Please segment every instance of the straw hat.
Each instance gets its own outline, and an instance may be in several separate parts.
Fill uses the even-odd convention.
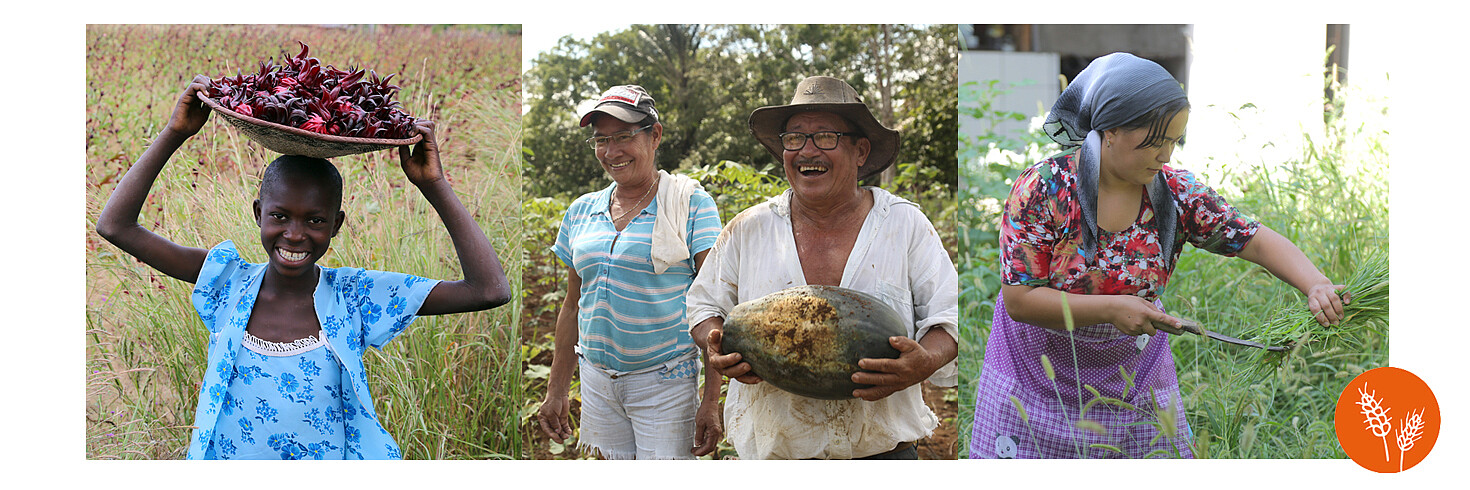
[[[853,87],[841,79],[823,76],[816,76],[803,79],[798,85],[789,105],[761,107],[752,112],[749,121],[750,131],[775,158],[782,161],[784,150],[778,135],[782,132],[786,121],[793,115],[803,112],[826,112],[839,115],[857,126],[855,130],[865,135],[870,141],[871,151],[858,176],[859,180],[878,174],[892,164],[895,159],[900,143],[900,137],[897,131],[883,126],[872,114]]]

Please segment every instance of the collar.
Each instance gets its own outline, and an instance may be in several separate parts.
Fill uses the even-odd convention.
[[[591,194],[591,210],[589,215],[606,215],[611,219],[609,212],[609,207],[612,193],[616,187],[616,183],[611,183],[605,188]],[[656,214],[657,210],[657,198],[650,199],[643,209],[639,211],[638,215],[645,214]],[[665,183],[660,182],[661,188]],[[654,190],[655,195],[659,190]]]
[[[873,210],[877,212],[879,217],[887,217],[893,205],[910,202],[887,191],[881,187],[869,186],[859,186],[870,191],[874,199]],[[767,202],[773,212],[780,216],[790,218],[790,204],[794,191],[788,187],[782,194],[770,198]]]

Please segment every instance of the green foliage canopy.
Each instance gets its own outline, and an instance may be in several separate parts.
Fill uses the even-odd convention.
[[[526,73],[527,98],[525,153],[526,192],[528,196],[574,195],[601,188],[607,181],[583,141],[589,132],[577,126],[577,108],[609,87],[622,84],[640,84],[656,99],[665,130],[657,161],[662,170],[694,169],[728,160],[779,173],[781,168],[749,134],[748,115],[757,107],[787,103],[798,82],[807,76],[828,75],[845,79],[856,88],[882,122],[900,130],[904,140],[898,162],[938,168],[938,181],[948,189],[958,177],[955,161],[957,121],[955,113],[957,37],[954,26],[842,25],[635,25],[621,31],[600,34],[588,42],[565,36],[553,50],[537,56],[534,67]]]

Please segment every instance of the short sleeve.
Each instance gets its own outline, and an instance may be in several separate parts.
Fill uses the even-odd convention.
[[[365,344],[379,348],[403,332],[417,317],[417,313],[427,296],[440,281],[401,273],[357,269],[351,270],[339,269],[339,274],[348,273],[342,284],[342,295],[349,307],[357,309],[355,318],[359,321]]]
[[[703,267],[698,272],[686,296],[686,315],[690,329],[709,318],[716,317],[725,318],[737,302],[738,292],[734,285],[739,283],[739,249],[734,238],[736,232],[729,227],[719,233],[715,244],[710,248]],[[741,221],[735,218],[732,223]]]
[[[1237,255],[1254,236],[1259,228],[1257,221],[1239,211],[1208,186],[1198,181],[1191,172],[1176,169],[1169,181],[1182,211],[1180,227],[1186,241],[1201,249],[1228,257]]]
[[[1001,270],[1003,284],[1012,285],[1048,286],[1053,249],[1058,237],[1056,224],[1058,195],[1066,186],[1052,173],[1048,162],[1042,162],[1023,171],[1017,178],[1005,203],[1000,225]]]
[[[244,261],[231,241],[227,240],[209,250],[196,280],[192,295],[192,302],[205,327],[211,332],[219,332],[223,324],[222,320],[228,321],[227,311],[231,289],[241,287],[251,269],[258,266]]]
[[[701,188],[696,190],[691,196],[688,224],[688,229],[686,234],[691,257],[713,247],[721,231],[722,227],[718,210],[714,201],[710,195]]]
[[[564,216],[557,235],[556,241],[552,248],[554,254],[565,264],[569,266],[573,266],[573,260],[570,239],[571,241],[570,232],[573,226],[572,219],[574,211],[578,209],[580,201],[578,201],[569,206]]]

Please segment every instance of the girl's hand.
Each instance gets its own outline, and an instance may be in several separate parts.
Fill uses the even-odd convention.
[[[419,187],[436,182],[444,178],[435,137],[435,122],[421,119],[415,121],[415,133],[423,135],[422,140],[412,147],[404,146],[399,147],[400,160],[403,169],[410,182]]]
[[[208,107],[204,105],[198,94],[202,92],[207,95],[210,79],[202,75],[196,75],[189,85],[181,95],[168,123],[167,128],[186,137],[192,136],[198,133],[206,122],[211,111]]]
[[[1113,301],[1113,319],[1110,323],[1121,332],[1129,336],[1148,335],[1153,336],[1158,332],[1152,324],[1156,320],[1179,328],[1181,321],[1166,314],[1151,302],[1139,297],[1130,295],[1115,295]]]
[[[1346,285],[1333,285],[1329,283],[1313,286],[1306,292],[1308,305],[1315,319],[1323,326],[1338,325],[1344,318],[1343,305],[1350,303],[1350,295],[1339,296],[1337,291],[1344,289]]]

